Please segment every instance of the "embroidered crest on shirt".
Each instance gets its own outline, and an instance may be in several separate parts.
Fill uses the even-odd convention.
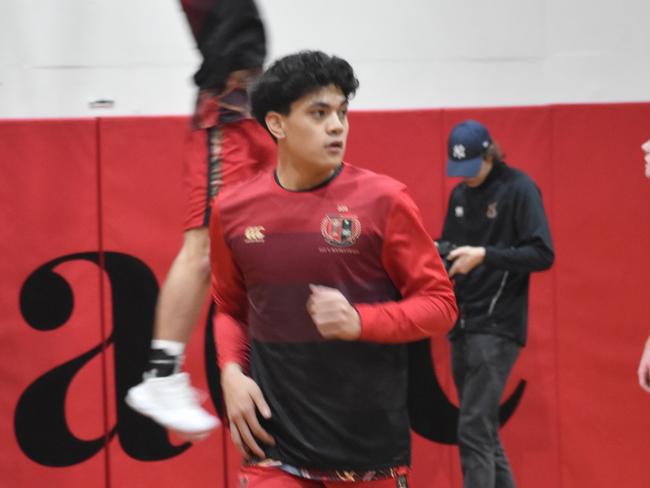
[[[263,243],[265,238],[264,232],[265,230],[263,226],[250,226],[245,229],[244,236],[245,237],[244,242],[247,243]]]
[[[464,216],[464,208],[461,206],[456,206],[454,210],[455,214],[456,217],[460,218]]]
[[[498,214],[497,211],[497,202],[495,202],[488,204],[488,205],[486,213],[487,218],[492,219],[496,218]]]
[[[321,222],[321,232],[326,242],[331,245],[339,247],[348,247],[353,245],[358,238],[361,232],[361,224],[357,216],[346,214],[327,214]]]

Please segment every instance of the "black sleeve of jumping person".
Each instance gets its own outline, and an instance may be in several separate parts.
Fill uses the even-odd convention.
[[[504,248],[492,246],[485,246],[486,252],[483,264],[489,267],[516,272],[529,272],[546,270],[552,266],[554,259],[554,251],[549,227],[544,209],[540,190],[530,178],[522,177],[516,183],[514,189],[514,221],[516,241],[512,247]]]
[[[210,13],[205,19],[198,34],[197,43],[203,58],[203,62],[194,77],[195,84],[200,88],[221,89],[230,73],[237,70],[255,68],[263,65],[266,54],[266,42],[264,26],[254,0],[216,0]]]

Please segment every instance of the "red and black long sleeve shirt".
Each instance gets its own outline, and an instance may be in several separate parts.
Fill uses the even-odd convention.
[[[374,470],[406,465],[410,463],[410,435],[407,408],[407,342],[448,333],[458,315],[452,287],[434,245],[423,226],[418,209],[402,184],[393,179],[343,163],[333,177],[310,191],[294,192],[281,188],[271,172],[258,175],[244,185],[224,190],[214,203],[211,226],[211,262],[213,273],[213,294],[217,305],[216,324],[217,348],[221,368],[229,361],[248,366],[271,408],[273,417],[262,424],[276,440],[276,446],[265,448],[268,457],[297,468],[325,470]],[[358,310],[362,329],[358,342],[324,340],[306,310],[310,283],[338,288]]]

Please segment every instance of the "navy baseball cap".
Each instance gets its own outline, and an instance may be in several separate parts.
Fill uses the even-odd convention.
[[[446,173],[448,177],[466,177],[470,178],[475,176],[479,173],[484,154],[493,141],[486,127],[477,121],[471,120],[466,120],[453,127],[448,139],[448,157],[446,169]]]

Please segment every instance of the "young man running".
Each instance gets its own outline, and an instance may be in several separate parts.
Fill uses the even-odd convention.
[[[407,409],[407,342],[431,336],[443,337],[456,320],[457,312],[452,288],[436,250],[404,185],[390,178],[342,162],[349,128],[347,103],[359,85],[347,61],[309,50],[277,60],[258,80],[251,95],[253,113],[278,143],[278,162],[276,170],[262,173],[242,185],[225,189],[214,202],[210,233],[213,293],[217,305],[216,328],[222,383],[232,438],[249,462],[241,469],[242,487],[332,487],[352,482],[369,487],[406,486],[406,474],[410,459],[410,433]]]

